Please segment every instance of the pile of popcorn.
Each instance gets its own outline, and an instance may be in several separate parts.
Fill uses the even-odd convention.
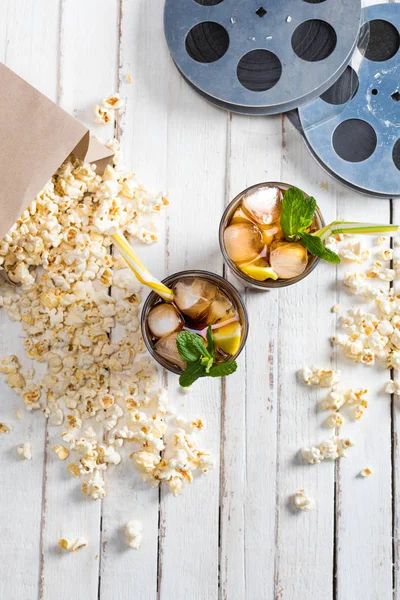
[[[139,322],[140,286],[122,259],[111,254],[111,241],[106,231],[114,225],[126,235],[147,243],[155,242],[158,236],[152,219],[168,202],[164,196],[154,196],[136,180],[135,175],[119,166],[120,154],[116,140],[107,145],[115,152],[114,164],[105,169],[103,176],[97,175],[94,166],[71,157],[64,163],[0,243],[0,264],[5,270],[9,280],[20,285],[14,286],[3,280],[0,286],[0,306],[6,310],[11,320],[21,323],[25,340],[25,351],[36,367],[24,370],[17,356],[7,356],[0,361],[0,372],[6,375],[6,381],[21,397],[28,411],[41,410],[51,425],[61,427],[61,440],[53,449],[59,460],[66,460],[69,474],[82,479],[82,492],[94,499],[103,498],[106,492],[104,475],[109,465],[119,465],[122,447],[128,445],[131,460],[147,480],[154,486],[165,480],[174,494],[179,494],[185,482],[190,483],[195,472],[207,472],[214,462],[209,454],[198,447],[196,433],[205,426],[201,419],[189,424],[169,413],[166,392],[158,388],[159,375],[145,352]],[[20,457],[28,458],[27,449],[22,448]]]
[[[396,369],[400,367],[400,297],[393,288],[388,285],[371,285],[371,280],[390,282],[394,282],[400,266],[399,238],[395,238],[394,243],[395,249],[381,249],[380,245],[387,243],[387,238],[383,236],[377,238],[378,245],[377,258],[370,267],[363,271],[345,272],[344,283],[350,292],[364,299],[368,306],[368,311],[358,306],[348,310],[346,315],[341,318],[339,322],[342,331],[333,337],[333,342],[342,348],[344,355],[355,363],[362,363],[370,366],[380,361],[388,369]],[[350,262],[361,262],[356,259],[356,255],[368,258],[372,253],[368,250],[362,250],[359,242],[353,243],[349,242],[345,245],[346,253],[343,255],[343,247],[339,251],[340,255]],[[387,393],[399,393],[400,389],[398,383],[390,381],[386,389]],[[343,236],[338,236],[334,243],[343,242]],[[393,264],[393,269],[390,265],[391,260]]]

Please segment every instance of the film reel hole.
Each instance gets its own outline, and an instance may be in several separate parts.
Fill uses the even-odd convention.
[[[353,98],[358,91],[359,83],[358,77],[355,71],[349,66],[348,66],[336,82],[325,92],[321,95],[321,99],[329,104],[336,105],[340,105],[344,104]]]
[[[193,27],[187,35],[185,43],[187,53],[194,60],[201,63],[212,63],[222,58],[229,48],[229,35],[225,28],[219,24],[214,22],[203,22]]]
[[[394,146],[392,155],[394,164],[395,164],[396,168],[400,171],[400,139],[398,139]]]
[[[267,91],[276,85],[280,78],[282,73],[282,66],[278,57],[273,53],[267,50],[261,49],[256,49],[243,56],[239,62],[237,68],[237,76],[240,82],[246,89],[257,92]]]
[[[400,101],[400,93],[399,91],[395,91],[391,96],[392,100],[397,103],[398,102]]]
[[[224,0],[195,0],[196,3],[205,6],[213,6],[221,3]]]
[[[349,119],[339,124],[336,128],[333,134],[332,141],[333,148],[340,158],[348,162],[362,162],[372,155],[377,145],[377,137],[375,131],[371,125],[365,121],[360,119]]]
[[[400,36],[396,27],[391,23],[384,20],[377,19],[368,22],[361,27],[359,38],[358,47],[362,55],[369,60],[376,62],[381,62],[386,61],[395,56],[400,46]]]
[[[324,0],[302,0],[308,3],[315,4],[321,3],[326,1]]]
[[[331,25],[324,21],[312,19],[301,23],[294,31],[291,42],[293,50],[299,58],[309,62],[315,62],[323,60],[330,56],[335,49],[337,42],[336,32]]]
[[[378,94],[378,90],[374,88],[374,89],[371,90],[371,94],[375,96],[376,95]]]
[[[261,18],[263,18],[267,13],[267,11],[262,7],[260,7],[256,12],[257,16]]]

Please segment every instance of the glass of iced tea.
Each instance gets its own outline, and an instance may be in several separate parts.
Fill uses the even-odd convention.
[[[280,223],[282,199],[287,190],[294,186],[273,181],[252,186],[242,192],[227,206],[220,223],[219,236],[220,245],[224,260],[237,277],[248,286],[263,289],[282,287],[294,284],[307,276],[317,265],[319,258],[310,254],[299,242],[286,241]],[[313,233],[325,225],[320,211],[317,206],[313,222],[307,232]]]
[[[168,370],[180,374],[185,370],[186,364],[179,355],[176,340],[178,333],[184,329],[200,335],[206,340],[207,329],[211,324],[216,352],[216,364],[236,358],[244,347],[248,332],[248,319],[246,310],[238,292],[228,281],[216,274],[200,270],[179,272],[166,278],[161,282],[174,291],[174,302],[166,302],[154,292],[150,293],[143,306],[141,324],[144,341],[148,350],[155,360]]]

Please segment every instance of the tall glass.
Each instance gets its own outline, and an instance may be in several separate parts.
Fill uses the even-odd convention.
[[[277,182],[266,182],[254,185],[243,191],[230,202],[222,216],[219,228],[219,242],[222,254],[225,262],[238,279],[242,281],[246,286],[264,290],[289,286],[300,281],[309,275],[316,267],[320,259],[317,257],[310,255],[306,268],[301,275],[290,279],[277,279],[279,280],[267,279],[264,281],[259,281],[252,278],[239,269],[239,268],[229,257],[225,246],[224,237],[225,230],[229,225],[234,214],[241,204],[244,196],[248,193],[264,187],[277,187],[285,191],[294,186],[285,183]],[[325,224],[324,220],[319,208],[317,206],[314,219],[314,225],[316,229],[322,228]],[[309,195],[305,194],[306,198]]]
[[[202,279],[207,281],[217,286],[228,298],[232,302],[240,323],[242,327],[240,345],[234,356],[229,356],[229,359],[236,359],[241,352],[246,342],[249,326],[247,312],[239,293],[232,284],[222,277],[214,273],[201,270],[189,270],[176,273],[164,279],[162,283],[171,289],[179,281],[186,278],[191,277]],[[182,369],[172,364],[156,352],[153,337],[149,329],[148,320],[149,313],[156,305],[160,303],[160,298],[155,292],[151,292],[147,298],[144,304],[141,317],[141,326],[143,338],[146,346],[152,357],[162,366],[166,369],[177,374],[182,374]]]

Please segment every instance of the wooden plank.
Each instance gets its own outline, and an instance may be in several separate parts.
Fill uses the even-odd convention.
[[[399,407],[399,396],[391,396],[392,433],[391,439],[392,453],[392,508],[393,512],[392,516],[393,554],[392,558],[393,566],[393,596],[395,600],[400,599],[400,579],[399,575],[400,571],[400,453],[399,442],[400,422],[398,413]],[[397,202],[392,200],[391,205],[392,222],[397,224],[400,223],[400,210]],[[397,278],[394,282],[395,293],[400,294],[399,268],[396,268],[397,274]],[[391,379],[399,381],[399,371],[394,369],[391,373]],[[394,248],[394,257],[398,258],[400,254],[398,246]]]
[[[332,592],[333,555],[334,466],[331,462],[312,467],[297,457],[299,450],[329,437],[329,431],[320,429],[321,417],[316,410],[318,391],[301,385],[295,373],[304,366],[316,364],[323,366],[331,364],[331,350],[327,339],[333,330],[334,320],[329,308],[334,304],[332,291],[335,281],[335,270],[333,266],[322,263],[301,283],[278,290],[279,297],[278,405],[278,456],[276,525],[275,598],[293,598],[307,600],[311,598],[331,598]],[[316,198],[327,222],[333,220],[336,210],[335,187],[306,151],[301,136],[284,116],[283,123],[283,155],[281,175],[283,181],[296,185]],[[317,511],[296,514],[289,506],[290,496],[302,487],[317,502]]]
[[[244,351],[240,357],[238,372],[226,379],[223,403],[221,488],[221,554],[220,558],[222,598],[247,598],[268,599],[272,597],[274,588],[276,466],[277,389],[278,311],[278,294],[258,291],[249,289],[245,291],[239,281],[228,271],[227,276],[234,285],[243,290],[250,319],[249,337]],[[281,117],[255,118],[232,115],[230,122],[228,152],[227,203],[241,191],[254,183],[280,179],[282,144]],[[249,160],[250,156],[257,159]]]
[[[344,387],[368,388],[369,409],[359,423],[347,421],[341,429],[343,435],[352,437],[357,444],[349,453],[349,459],[341,462],[338,468],[337,501],[337,588],[338,598],[344,600],[348,598],[349,589],[357,589],[361,597],[378,597],[384,599],[392,597],[392,568],[391,443],[391,412],[390,397],[383,391],[390,374],[380,364],[370,367],[353,364],[343,357],[342,352],[337,349],[337,364],[342,373],[341,379]],[[338,215],[340,219],[375,222],[390,222],[389,201],[363,198],[338,186]],[[340,282],[346,270],[354,270],[347,265],[340,268],[337,287],[338,301],[342,308],[341,313],[345,314],[346,309],[355,306],[368,310],[364,303],[346,292]],[[375,473],[367,479],[359,477],[360,471],[369,465]],[[371,245],[374,252],[380,249],[372,246],[374,239],[363,238],[363,246]],[[358,266],[357,270],[365,270]]]
[[[40,413],[27,413],[21,400],[5,383],[2,375],[0,384],[2,404],[0,419],[13,426],[13,431],[0,440],[1,467],[0,472],[0,518],[4,543],[0,544],[0,575],[3,598],[23,598],[29,600],[38,598],[39,587],[40,535],[45,429],[45,421]],[[28,0],[4,0],[0,7],[0,60],[50,97],[55,99],[57,86],[57,64],[58,30],[52,25],[58,21],[59,5],[51,0],[40,0],[34,4]],[[29,368],[32,364],[25,356],[20,324],[10,322],[5,310],[0,310],[0,357],[14,353],[20,358],[24,368]],[[17,456],[16,447],[23,442],[31,442],[33,457],[31,461],[21,461]],[[22,411],[23,420],[16,420],[16,410]],[[43,13],[48,17],[43,19]]]
[[[170,62],[168,75],[170,86],[169,98],[168,163],[168,191],[174,200],[168,212],[168,226],[167,269],[170,274],[186,269],[203,269],[222,273],[222,261],[218,246],[218,227],[224,203],[226,135],[227,114],[209,105],[190,89]],[[174,499],[168,491],[162,492],[160,554],[160,599],[189,598],[193,600],[215,600],[218,595],[218,557],[219,477],[218,468],[186,487],[180,497]],[[208,427],[203,437],[203,446],[209,448],[218,460],[219,454],[220,411],[220,381],[207,379],[196,382],[189,396],[181,396],[176,375],[168,375],[169,398],[172,405],[189,417],[203,416],[207,421]]]
[[[118,126],[121,148],[126,166],[135,170],[140,180],[155,191],[165,190],[167,181],[168,87],[168,74],[169,58],[164,48],[163,29],[163,15],[158,1],[134,2],[123,0],[121,5],[120,31],[119,90],[127,106],[119,121]],[[123,462],[117,469],[108,472],[109,493],[103,502],[101,578],[100,600],[130,600],[135,597],[146,599],[155,598],[157,593],[159,494],[159,490],[140,483],[140,477],[128,456],[129,446]],[[154,245],[134,244],[138,253],[148,268],[160,278],[165,276],[166,251],[165,244],[165,219],[167,213],[162,213],[157,221],[159,228],[159,242]],[[143,528],[143,541],[138,552],[126,546],[123,530],[126,523],[133,519],[141,520]],[[148,291],[145,287],[142,292],[143,300],[147,295]],[[113,334],[120,334],[122,328],[118,327]],[[128,74],[132,79],[132,84],[127,81]]]
[[[72,594],[79,598],[94,600],[98,599],[99,561],[95,556],[100,554],[100,536],[101,502],[88,500],[80,491],[80,483],[66,472],[65,465],[58,460],[51,448],[57,441],[58,430],[50,432],[47,450],[46,483],[46,499],[43,515],[42,551],[43,559],[41,575],[42,581],[40,598],[52,600],[56,597],[60,600],[64,600]],[[92,109],[94,104],[115,91],[117,78],[118,30],[118,0],[89,0],[83,4],[77,0],[62,3],[60,57],[59,100],[62,107],[106,138],[113,137],[113,123],[106,127],[94,128]],[[73,537],[84,536],[90,544],[78,554],[68,553],[61,555],[56,546],[60,537]]]

